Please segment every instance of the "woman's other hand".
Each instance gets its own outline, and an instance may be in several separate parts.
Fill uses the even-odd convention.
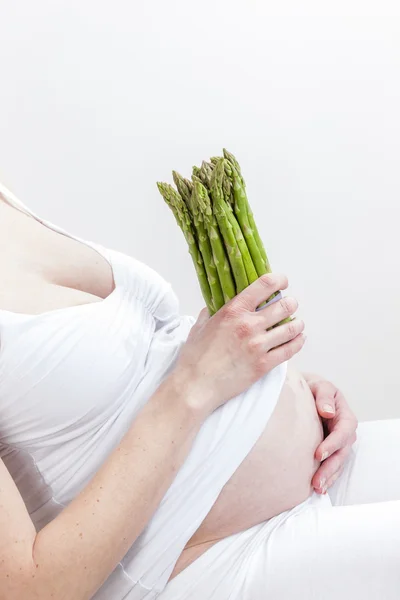
[[[180,386],[187,390],[188,402],[192,398],[193,406],[207,415],[218,407],[247,389],[257,380],[278,365],[286,361],[301,350],[305,339],[303,333],[304,323],[297,319],[269,330],[273,326],[294,313],[298,307],[294,298],[284,298],[256,312],[256,308],[274,293],[287,288],[288,282],[284,275],[270,274],[261,277],[229,302],[210,318],[206,310],[202,311],[198,320],[192,329],[179,357],[173,376]]]
[[[316,450],[316,458],[322,463],[313,478],[312,484],[317,493],[326,493],[327,489],[336,481],[342,472],[347,458],[356,439],[356,433],[358,422],[356,417],[339,389],[331,383],[318,376],[305,374],[304,376],[315,398],[317,410],[324,426],[326,437]]]

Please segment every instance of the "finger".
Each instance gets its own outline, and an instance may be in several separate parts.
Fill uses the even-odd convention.
[[[346,400],[344,396],[340,390],[336,390],[335,398],[336,408],[336,412],[340,418],[344,418],[348,420],[352,423],[354,432],[356,431],[358,423],[357,419]]]
[[[316,493],[321,494],[326,494],[328,490],[342,474],[344,470],[344,466],[341,466],[326,482],[324,479],[324,484],[322,487],[318,488],[314,488]]]
[[[357,435],[355,431],[354,434],[350,437],[349,444],[351,446],[353,446],[357,440]]]
[[[344,467],[342,466],[325,482],[322,488],[315,488],[316,493],[321,494],[326,494],[328,490],[337,480],[342,474],[344,470]]]
[[[315,454],[316,459],[320,461],[325,460],[335,452],[346,446],[351,445],[350,441],[354,435],[354,427],[352,419],[340,419],[337,423],[332,431],[322,442],[318,447]]]
[[[261,276],[233,299],[229,304],[241,306],[251,311],[255,311],[257,307],[275,293],[281,290],[287,289],[289,283],[285,275],[269,273]]]
[[[347,446],[342,448],[336,452],[330,457],[322,463],[314,475],[312,480],[312,484],[315,489],[323,493],[323,488],[327,487],[328,482],[339,469],[343,467],[350,452],[351,446]]]
[[[296,338],[300,334],[304,331],[304,322],[297,319],[279,326],[263,334],[263,338],[265,339],[265,347],[266,351],[276,348]]]
[[[335,396],[337,389],[334,385],[326,381],[318,381],[320,382],[311,383],[310,388],[314,396],[318,413],[322,418],[329,419],[333,418],[336,413],[336,403]]]
[[[328,482],[326,485],[326,489],[328,490],[337,480],[342,474],[344,470],[344,466],[343,464],[336,472],[328,481]]]
[[[283,297],[278,301],[258,311],[255,317],[259,325],[261,330],[268,330],[296,312],[299,303],[293,298],[289,297]]]
[[[266,368],[268,371],[277,366],[289,360],[302,349],[306,340],[306,336],[302,333],[301,333],[292,340],[280,346],[269,351],[266,355]]]

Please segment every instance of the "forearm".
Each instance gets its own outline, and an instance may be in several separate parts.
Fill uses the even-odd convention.
[[[170,398],[175,392],[173,385],[165,384],[155,395],[143,410],[117,448],[78,497],[55,519],[36,536],[33,548],[33,574],[26,584],[30,587],[20,597],[28,597],[32,600],[63,599],[88,600],[106,579],[142,531],[156,509],[188,453],[202,420],[190,410],[184,402],[180,403]]]

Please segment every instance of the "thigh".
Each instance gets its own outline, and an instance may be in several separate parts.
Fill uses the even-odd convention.
[[[400,593],[400,501],[391,502],[326,508],[312,507],[288,519],[269,536],[268,540],[256,550],[247,566],[245,582],[238,597],[247,600],[302,600],[398,600]]]
[[[400,419],[365,422],[360,424],[357,432],[358,438],[341,476],[328,492],[334,505],[348,505],[396,500],[400,500]]]

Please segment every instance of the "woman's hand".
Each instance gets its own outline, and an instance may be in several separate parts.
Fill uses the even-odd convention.
[[[178,360],[173,376],[187,389],[189,401],[192,397],[196,409],[205,410],[205,416],[224,403],[247,389],[262,376],[300,351],[305,341],[303,334],[304,324],[301,320],[294,320],[268,331],[267,330],[295,312],[297,308],[297,302],[292,298],[284,298],[257,312],[256,308],[274,293],[287,288],[288,284],[286,277],[274,274],[269,274],[261,277],[229,302],[210,318],[207,311],[203,310],[191,332]],[[199,407],[199,397],[202,404]]]
[[[323,423],[327,435],[316,451],[316,459],[323,462],[313,477],[312,484],[318,493],[326,493],[327,489],[336,481],[342,472],[347,458],[356,439],[357,420],[340,390],[331,383],[317,376],[305,374],[304,376],[315,398],[317,410]]]

